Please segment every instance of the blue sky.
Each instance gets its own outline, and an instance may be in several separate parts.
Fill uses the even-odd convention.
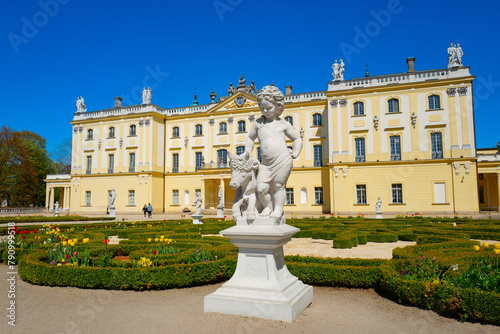
[[[495,65],[500,52],[498,16],[500,4],[490,1],[394,1],[265,1],[235,0],[163,1],[28,0],[4,2],[0,22],[0,70],[1,123],[20,131],[24,129],[38,133],[47,139],[47,147],[50,152],[66,137],[71,137],[71,120],[75,111],[75,98],[83,96],[89,111],[113,107],[115,95],[124,97],[124,104],[141,103],[139,92],[145,83],[153,88],[153,103],[166,108],[186,106],[192,104],[195,85],[200,103],[209,103],[211,89],[220,96],[226,94],[229,82],[236,84],[241,74],[259,88],[272,82],[284,91],[285,85],[292,85],[294,93],[325,90],[331,77],[331,65],[335,59],[344,58],[346,79],[364,76],[366,63],[371,75],[407,72],[406,57],[416,57],[416,70],[447,68],[447,46],[452,42],[460,43],[464,51],[463,62],[476,77],[474,85],[477,148],[494,147],[499,140],[500,67]],[[358,38],[359,31],[369,34],[365,40]],[[353,53],[344,51],[349,46],[357,48]]]

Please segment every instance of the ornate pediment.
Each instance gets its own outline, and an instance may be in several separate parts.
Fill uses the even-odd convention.
[[[238,92],[221,102],[216,106],[209,111],[212,112],[237,109],[258,107],[258,103],[256,97],[252,95],[242,92]]]

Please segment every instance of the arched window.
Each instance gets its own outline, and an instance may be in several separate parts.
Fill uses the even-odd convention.
[[[87,139],[89,140],[93,139],[93,131],[94,130],[90,129],[88,130],[87,131]]]
[[[217,167],[220,168],[226,168],[227,166],[227,150],[223,149],[221,149],[217,151]]]
[[[219,134],[226,134],[227,132],[227,123],[225,122],[221,122],[219,125]]]
[[[317,113],[313,115],[313,126],[321,126],[322,124],[322,118],[321,114]]]
[[[136,124],[135,126],[134,124],[130,126],[129,133],[130,136],[135,136],[136,134]]]
[[[201,136],[203,133],[203,129],[201,124],[197,124],[195,127],[195,135],[197,136]]]
[[[107,137],[111,138],[114,138],[115,136],[115,129],[114,127],[110,127],[109,130],[109,136]]]
[[[292,125],[293,125],[293,117],[291,116],[286,116],[284,119]]]
[[[438,95],[432,95],[428,97],[429,110],[432,110],[441,109],[440,102],[440,96]]]
[[[246,122],[242,120],[240,121],[238,121],[238,132],[246,132]]]
[[[357,116],[364,115],[364,103],[362,102],[355,102],[354,105],[354,115]]]
[[[388,112],[391,113],[398,113],[400,112],[399,105],[399,100],[394,98],[393,98],[388,101]]]
[[[172,137],[174,138],[178,138],[180,136],[179,131],[179,127],[175,126],[177,127],[173,127],[172,132]]]
[[[236,149],[236,154],[239,155],[245,152],[245,146],[237,146]]]

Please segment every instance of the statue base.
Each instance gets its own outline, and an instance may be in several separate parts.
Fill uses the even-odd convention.
[[[115,218],[116,216],[116,211],[115,213],[116,207],[110,207],[109,210],[109,217],[111,217]]]
[[[204,297],[204,311],[253,317],[290,322],[294,321],[313,300],[313,286],[306,285],[288,271],[284,258],[283,247],[299,229],[285,224],[276,225],[281,219],[258,218],[253,221],[252,225],[240,224],[219,232],[224,236],[230,238],[232,243],[239,248],[237,267],[233,277],[215,292]]]
[[[223,208],[217,208],[217,214],[216,218],[224,218],[224,212]]]
[[[376,211],[376,215],[375,219],[383,219],[382,215],[382,211]]]
[[[59,212],[55,212],[54,215],[56,217],[60,216],[59,215]]]
[[[201,218],[204,216],[201,214],[192,214],[191,216],[193,220],[193,224],[203,224],[201,220]]]

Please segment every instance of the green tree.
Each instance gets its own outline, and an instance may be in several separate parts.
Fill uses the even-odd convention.
[[[20,131],[16,131],[4,126],[0,131],[0,198],[8,200],[9,206],[27,206],[32,205],[37,206],[44,205],[45,201],[45,184],[44,180],[47,175],[56,171],[55,165],[49,157],[45,147],[46,140],[37,134],[26,130]]]
[[[58,144],[56,148],[51,154],[51,158],[56,164],[57,169],[58,173],[63,174],[71,174],[72,142],[71,136],[63,139],[63,141]]]

